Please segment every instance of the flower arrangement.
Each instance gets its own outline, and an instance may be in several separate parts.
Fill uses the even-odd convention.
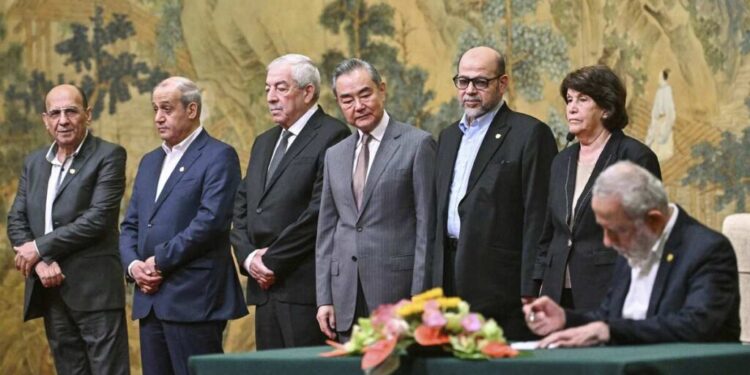
[[[362,369],[368,371],[382,364],[387,360],[395,358],[413,344],[425,347],[439,347],[462,359],[485,359],[517,356],[518,352],[510,347],[504,337],[502,329],[493,319],[486,319],[480,314],[470,312],[469,304],[457,297],[444,297],[442,288],[435,288],[415,296],[410,300],[403,300],[395,304],[380,305],[368,318],[360,318],[353,328],[350,341],[344,344],[327,341],[335,350],[320,355],[328,357],[363,354]]]

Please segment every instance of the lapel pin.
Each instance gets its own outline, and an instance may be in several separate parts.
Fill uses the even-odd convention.
[[[179,168],[179,172],[184,172],[185,169],[184,166],[182,166]]]
[[[674,259],[674,255],[672,253],[668,253],[666,259],[668,263],[673,261]]]
[[[71,168],[69,171],[70,174],[75,174],[76,172],[76,170]]]
[[[498,132],[495,136],[496,139],[500,139],[501,138],[501,134],[499,133]]]

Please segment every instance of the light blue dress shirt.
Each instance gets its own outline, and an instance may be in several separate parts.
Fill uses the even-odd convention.
[[[479,117],[469,126],[466,115],[464,114],[459,124],[459,128],[463,134],[454,166],[453,176],[450,189],[448,210],[447,231],[448,237],[453,238],[459,238],[461,225],[458,210],[459,204],[465,195],[471,171],[477,155],[482,143],[491,123],[504,101],[501,101],[498,105],[489,112]]]

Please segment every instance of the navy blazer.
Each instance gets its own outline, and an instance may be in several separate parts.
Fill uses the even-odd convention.
[[[164,186],[159,197],[155,200],[157,185],[165,154],[161,147],[145,155],[139,166],[129,206],[121,226],[120,247],[122,264],[126,268],[135,260],[145,260],[154,254],[158,269],[162,271],[164,279],[157,292],[152,295],[144,294],[136,287],[133,302],[133,319],[145,318],[153,308],[156,317],[163,320],[191,322],[234,319],[246,315],[247,311],[231,255],[229,239],[234,195],[240,180],[240,168],[237,154],[232,147],[211,137],[204,129],[187,149]]]
[[[591,190],[596,179],[603,170],[621,160],[629,160],[645,168],[657,177],[661,179],[660,167],[656,155],[646,146],[637,140],[626,135],[620,130],[615,130],[612,134],[601,153],[575,207],[571,207],[575,190],[580,144],[576,143],[560,152],[552,162],[545,227],[540,240],[534,272],[534,279],[541,284],[541,295],[547,295],[559,304],[564,286],[566,267],[569,267],[574,304],[573,308],[585,310],[598,307],[605,296],[609,288],[615,263],[618,257],[614,249],[604,246],[602,242],[603,234],[601,227],[597,224],[591,205]],[[569,225],[571,215],[574,223]],[[538,283],[535,290],[539,290]]]
[[[740,302],[737,261],[731,244],[727,238],[703,225],[691,217],[680,206],[678,217],[665,246],[653,288],[645,320],[622,319],[622,308],[630,286],[631,270],[624,257],[619,259],[614,272],[613,284],[605,299],[597,310],[584,313],[566,310],[566,325],[570,327],[582,325],[594,321],[605,321],[610,327],[611,344],[641,344],[667,342],[706,342],[739,341],[740,331],[739,306]]]

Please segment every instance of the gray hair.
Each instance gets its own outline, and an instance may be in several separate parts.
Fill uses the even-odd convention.
[[[377,87],[382,83],[382,78],[378,71],[369,62],[356,58],[350,58],[339,63],[334,70],[332,80],[332,87],[335,96],[336,94],[336,80],[341,76],[352,72],[358,69],[365,69]]]
[[[309,57],[299,54],[287,54],[274,59],[267,67],[267,71],[279,65],[290,65],[292,78],[294,80],[298,87],[303,88],[308,85],[312,85],[314,89],[314,100],[319,99],[320,89],[320,81],[321,83],[320,72]]]
[[[154,89],[167,86],[174,84],[175,87],[181,94],[180,100],[184,107],[186,107],[191,103],[197,103],[197,111],[200,116],[202,105],[202,99],[200,90],[196,84],[188,78],[178,76],[174,76],[163,80]]]
[[[668,198],[661,181],[644,168],[634,163],[624,160],[616,163],[604,170],[596,180],[592,190],[593,197],[617,197],[628,217],[635,220],[642,219],[650,210],[655,209],[666,214],[668,210]]]

